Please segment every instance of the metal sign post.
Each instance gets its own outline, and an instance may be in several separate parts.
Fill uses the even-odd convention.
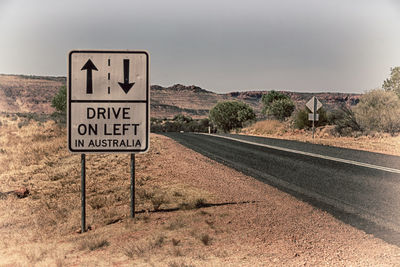
[[[318,119],[318,116],[317,111],[322,107],[322,103],[315,97],[312,97],[306,104],[306,105],[310,110],[312,112],[311,117],[311,119],[309,115],[309,120],[312,120],[312,137],[314,140],[315,130],[315,121],[319,120]]]
[[[312,137],[314,140],[315,128],[316,115],[317,105],[317,100],[318,99],[314,98],[314,103],[313,107],[314,105],[313,120],[313,130]]]
[[[135,155],[133,152],[131,155],[130,161],[131,171],[131,183],[130,187],[131,201],[131,205],[130,212],[131,218],[134,218],[135,216]]]
[[[81,154],[81,233],[86,232],[86,194],[85,185],[86,180],[85,158],[85,154]]]

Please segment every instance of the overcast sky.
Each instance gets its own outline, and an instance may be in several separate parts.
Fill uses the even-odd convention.
[[[147,50],[151,57],[151,83],[168,86],[178,83],[198,86],[216,92],[269,89],[311,92],[361,92],[381,86],[383,80],[389,76],[391,67],[400,66],[400,0],[248,0],[244,1],[222,0],[159,0],[131,1],[70,0],[66,1],[42,0],[0,0],[0,73],[67,76],[67,52],[74,49],[118,49]]]

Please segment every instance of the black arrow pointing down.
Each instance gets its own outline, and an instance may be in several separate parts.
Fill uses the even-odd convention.
[[[125,59],[123,60],[124,72],[124,83],[119,82],[120,87],[121,87],[126,94],[127,94],[135,83],[129,83],[129,59]]]

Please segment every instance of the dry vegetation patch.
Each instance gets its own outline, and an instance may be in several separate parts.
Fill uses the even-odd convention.
[[[8,75],[0,74],[0,112],[31,112],[51,114],[55,110],[51,106],[51,101],[55,94],[62,85],[65,84],[65,79],[53,77],[41,77],[14,75]]]
[[[346,225],[328,215],[273,188],[215,162],[179,145],[164,136],[152,135],[150,152],[136,156],[137,176],[136,182],[137,194],[136,219],[129,219],[129,155],[87,155],[87,220],[90,230],[82,234],[76,233],[80,226],[80,156],[67,153],[65,129],[50,122],[41,123],[33,122],[18,128],[19,118],[13,119],[2,116],[0,147],[4,152],[0,153],[0,193],[23,186],[29,188],[30,196],[21,199],[11,195],[0,199],[0,265],[20,266],[132,266],[160,266],[237,266],[278,265],[292,266],[305,265],[391,265],[400,262],[400,249]],[[232,203],[228,205],[209,206],[215,204]]]
[[[293,129],[290,125],[274,120],[266,120],[257,122],[250,126],[245,128],[240,131],[241,134],[261,136],[312,143],[339,147],[355,149],[400,156],[400,135],[393,136],[387,133],[370,132],[366,135],[362,135],[361,133],[353,133],[355,136],[339,136],[335,129],[335,126],[329,125],[316,128],[315,135],[315,139],[312,138],[312,130],[303,130]]]

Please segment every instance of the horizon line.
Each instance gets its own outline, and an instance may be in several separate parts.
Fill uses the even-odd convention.
[[[254,92],[276,91],[285,92],[299,93],[320,94],[330,93],[351,94],[360,95],[364,94],[369,91],[377,89],[381,89],[382,88],[365,89],[364,92],[350,92],[328,91],[318,91],[314,92],[308,91],[299,91],[288,89],[265,89],[261,88],[257,89],[244,89],[236,90],[225,92],[217,92],[207,89],[204,88],[194,84],[189,85],[185,85],[181,83],[176,83],[168,86],[157,84],[150,84],[150,86],[159,86],[165,88],[169,88],[177,85],[181,85],[187,87],[194,86],[206,91],[217,94],[229,94],[233,93]],[[67,79],[67,76],[59,75],[49,75],[27,74],[16,74],[4,73],[0,73],[0,76],[25,76],[32,77],[55,78],[62,78]]]

